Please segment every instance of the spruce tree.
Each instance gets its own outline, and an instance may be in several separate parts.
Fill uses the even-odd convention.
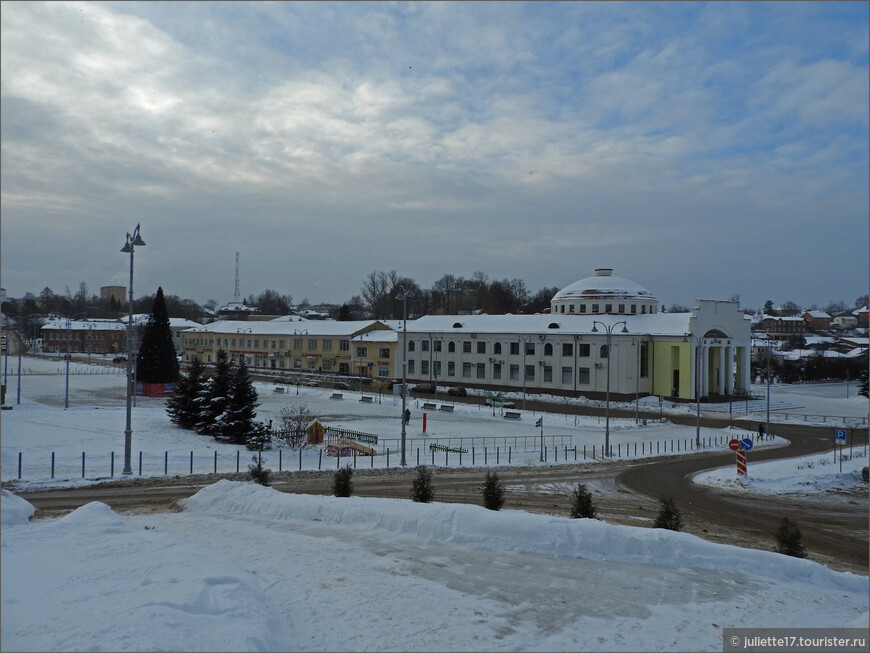
[[[795,557],[802,558],[808,557],[802,542],[802,534],[797,524],[786,517],[784,517],[776,533],[777,547],[777,552],[783,554]]]
[[[252,383],[246,364],[243,359],[239,365],[232,369],[230,375],[230,389],[226,405],[217,425],[221,438],[236,444],[247,444],[249,435],[253,435],[257,429],[255,423],[256,409],[259,405],[257,392]]]
[[[597,513],[596,509],[592,502],[592,497],[590,492],[585,484],[578,484],[577,488],[573,491],[573,500],[570,513],[571,518],[595,518]]]
[[[194,429],[199,421],[199,403],[198,399],[208,380],[203,366],[198,358],[194,358],[185,374],[181,374],[175,386],[175,392],[167,401],[167,411],[173,423],[185,429]]]
[[[334,496],[339,497],[349,497],[352,495],[353,487],[352,479],[353,471],[349,464],[345,467],[336,471],[334,476],[333,489]]]
[[[221,437],[221,425],[223,416],[229,402],[232,390],[232,366],[226,351],[221,348],[216,355],[217,359],[212,376],[204,386],[198,401],[200,407],[199,418],[196,428],[197,432],[215,437]]]
[[[428,503],[433,501],[435,496],[432,484],[432,472],[425,465],[421,465],[416,468],[417,475],[412,484],[412,498],[414,502],[421,502]]]
[[[683,524],[681,514],[672,497],[663,495],[660,499],[661,509],[653,525],[656,528],[662,528],[677,531],[681,531]]]
[[[143,383],[174,383],[179,376],[179,365],[174,345],[162,287],[159,287],[152,308],[151,314],[142,336],[136,360],[136,380]]]
[[[497,473],[493,472],[487,472],[485,483],[482,490],[483,498],[483,506],[488,509],[497,511],[501,509],[504,503],[504,489],[499,480]]]

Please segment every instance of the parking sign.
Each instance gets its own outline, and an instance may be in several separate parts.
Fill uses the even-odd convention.
[[[845,444],[846,440],[846,429],[835,429],[834,433],[835,437],[835,443],[840,444]]]

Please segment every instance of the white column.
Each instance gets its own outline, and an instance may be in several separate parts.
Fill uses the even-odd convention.
[[[708,395],[707,384],[707,364],[708,350],[704,345],[700,345],[700,349],[698,371],[700,377],[698,386],[699,390],[699,398]]]
[[[725,361],[726,367],[725,376],[726,382],[725,391],[727,395],[733,395],[734,391],[734,375],[732,370],[733,364],[734,349],[732,345],[728,345],[725,349]]]
[[[725,382],[726,374],[726,348],[723,346],[718,346],[718,353],[719,364],[718,375],[718,392],[720,396],[726,394]]]

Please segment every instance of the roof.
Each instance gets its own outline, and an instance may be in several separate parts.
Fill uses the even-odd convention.
[[[334,336],[353,335],[364,329],[375,327],[383,329],[387,327],[377,320],[355,321],[307,321],[301,322],[279,319],[263,321],[229,320],[216,321],[205,325],[197,325],[187,332],[210,333],[248,333],[257,335],[320,336]]]
[[[557,292],[551,301],[562,301],[570,299],[603,300],[623,299],[632,300],[657,301],[656,297],[648,290],[635,282],[621,277],[612,276],[612,270],[607,268],[596,269],[596,275],[579,280]]]
[[[689,333],[691,313],[658,313],[634,315],[550,315],[546,314],[524,315],[441,315],[424,316],[408,323],[408,330],[417,333],[437,332],[470,333],[538,334],[552,332],[575,334],[590,334],[594,326],[600,334],[605,332],[602,324],[612,327],[624,321],[629,333],[649,335],[683,335]],[[621,325],[613,330],[614,335],[622,332]]]
[[[60,330],[81,331],[121,331],[127,328],[126,322],[121,322],[117,320],[102,319],[84,320],[68,320],[63,318],[61,319],[53,319],[45,323],[41,328],[45,330]]]

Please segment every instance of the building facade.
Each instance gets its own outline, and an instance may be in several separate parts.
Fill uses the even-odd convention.
[[[74,320],[63,318],[51,319],[41,327],[42,340],[42,350],[46,352],[63,353],[80,353],[113,354],[124,353],[126,349],[126,324],[115,320]]]

